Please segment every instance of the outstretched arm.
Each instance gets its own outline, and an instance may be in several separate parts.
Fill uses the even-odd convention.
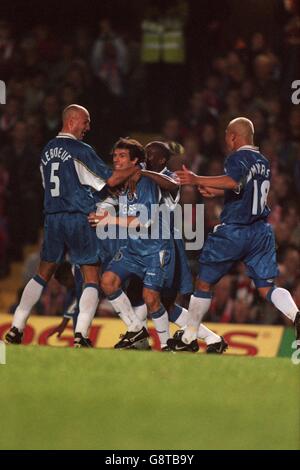
[[[142,175],[147,177],[154,181],[161,189],[171,191],[169,192],[177,191],[179,188],[179,182],[175,180],[169,176],[147,170],[142,170]]]
[[[230,177],[225,175],[208,177],[204,176],[199,176],[190,171],[183,165],[182,170],[175,172],[179,178],[182,185],[195,185],[204,187],[208,187],[225,190],[226,189],[233,190],[239,188],[239,183],[234,180]]]
[[[198,190],[201,194],[202,196],[206,198],[223,197],[224,195],[224,190],[220,189],[216,189],[211,187],[198,186]]]
[[[121,184],[129,178],[134,175],[136,176],[141,174],[141,172],[140,168],[136,167],[132,167],[122,170],[114,170],[112,176],[109,177],[106,182],[109,187],[115,187]]]

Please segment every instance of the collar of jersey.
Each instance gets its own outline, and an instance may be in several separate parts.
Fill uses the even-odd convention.
[[[160,174],[163,174],[167,169],[166,165],[161,171]]]
[[[248,145],[244,145],[237,149],[237,151],[242,150],[246,150],[248,149],[259,152],[259,147]]]
[[[56,137],[57,138],[70,138],[76,140],[78,139],[73,135],[69,133],[64,133],[60,132]]]

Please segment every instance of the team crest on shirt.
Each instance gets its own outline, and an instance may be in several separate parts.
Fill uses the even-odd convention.
[[[136,193],[128,191],[127,196],[127,197],[128,202],[132,202],[135,198],[136,200],[137,195],[136,197]]]
[[[116,261],[120,261],[123,257],[123,253],[120,251],[118,251],[114,256],[113,260]]]

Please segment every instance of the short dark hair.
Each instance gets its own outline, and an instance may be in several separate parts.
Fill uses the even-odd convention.
[[[134,139],[129,138],[131,137],[127,137],[125,138],[120,138],[114,145],[112,149],[111,154],[113,154],[116,149],[127,149],[129,150],[130,160],[134,160],[137,159],[139,164],[145,161],[145,152],[144,148],[141,143]]]
[[[168,161],[172,154],[172,152],[168,143],[169,142],[155,141],[151,141],[146,145],[146,149],[150,147],[155,147],[160,150],[163,157],[164,158]]]

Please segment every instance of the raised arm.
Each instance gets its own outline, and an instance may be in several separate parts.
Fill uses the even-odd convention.
[[[226,189],[233,190],[237,189],[240,184],[230,177],[225,175],[215,176],[199,176],[190,171],[184,166],[183,166],[181,171],[177,171],[176,173],[179,178],[182,185],[193,185],[205,187],[209,187],[217,189],[226,190]]]

